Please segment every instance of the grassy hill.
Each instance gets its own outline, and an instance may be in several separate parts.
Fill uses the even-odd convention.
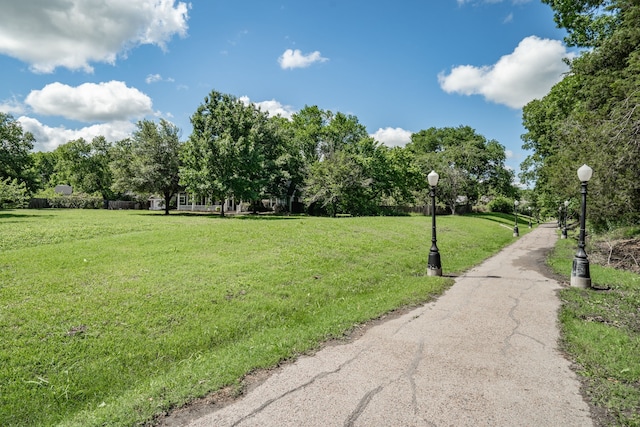
[[[314,348],[328,338],[341,337],[356,325],[396,309],[425,302],[444,291],[454,279],[425,276],[431,238],[431,218],[422,216],[358,218],[283,217],[271,216],[225,218],[205,215],[168,215],[137,211],[73,210],[18,210],[0,212],[0,425],[131,425],[151,420],[154,415],[236,382],[253,369],[269,367]],[[445,275],[463,272],[513,242],[511,218],[488,214],[438,217],[438,241]],[[529,231],[523,222],[520,233]]]

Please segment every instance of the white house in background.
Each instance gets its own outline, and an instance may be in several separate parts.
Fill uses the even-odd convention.
[[[194,196],[186,192],[179,192],[176,197],[176,202],[177,210],[182,211],[205,212],[219,212],[224,208],[224,213],[236,213],[249,212],[251,203],[244,201],[239,201],[232,197],[222,201],[217,201],[213,202],[210,197],[200,196]],[[272,210],[276,205],[286,203],[278,199],[264,199],[260,202],[267,208]],[[160,201],[164,207],[162,198],[160,200]]]
[[[198,197],[185,192],[179,192],[176,197],[177,210],[182,211],[207,212],[219,212],[224,208],[224,213],[235,213],[246,212],[250,204],[237,201],[233,198],[226,199],[224,202],[218,201],[212,202],[211,198],[202,196]]]
[[[149,210],[164,210],[164,198],[159,197],[155,196],[152,196],[148,198],[149,204]]]
[[[58,194],[67,195],[71,195],[73,192],[72,186],[68,185],[56,185],[54,189],[54,192]]]

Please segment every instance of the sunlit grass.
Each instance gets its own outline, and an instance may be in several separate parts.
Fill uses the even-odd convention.
[[[431,244],[431,221],[424,216],[357,218],[263,217],[222,218],[204,215],[164,215],[141,211],[18,210],[0,212],[0,331],[0,425],[131,425],[146,421],[156,414],[235,382],[252,369],[274,366],[280,361],[317,347],[325,339],[342,336],[356,325],[400,307],[419,304],[441,293],[453,280],[425,276],[427,255]],[[445,275],[461,272],[485,259],[513,240],[509,219],[487,214],[461,217],[438,217],[438,241]]]

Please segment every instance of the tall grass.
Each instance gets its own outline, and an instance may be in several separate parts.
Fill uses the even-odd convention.
[[[424,276],[432,231],[429,217],[369,218],[249,217],[228,218],[200,215],[163,215],[138,211],[68,210],[20,210],[0,212],[0,410],[0,426],[49,425],[133,425],[149,421],[154,415],[235,382],[252,369],[268,367],[318,346],[325,339],[341,336],[356,325],[400,307],[421,303],[444,291],[453,279]],[[508,219],[490,215],[438,218],[438,241],[445,275],[466,270],[513,241]]]

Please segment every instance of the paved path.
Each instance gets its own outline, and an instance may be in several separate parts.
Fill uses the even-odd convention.
[[[487,261],[458,278],[454,286],[435,302],[429,303],[399,317],[370,328],[363,336],[347,344],[327,347],[312,356],[303,357],[275,373],[241,399],[192,422],[188,427],[223,426],[491,426],[592,426],[589,409],[579,393],[579,383],[568,362],[558,350],[557,311],[560,305],[556,292],[560,285],[536,270],[536,263],[555,242],[557,229],[550,225],[542,225]],[[446,259],[442,260],[446,275]]]

